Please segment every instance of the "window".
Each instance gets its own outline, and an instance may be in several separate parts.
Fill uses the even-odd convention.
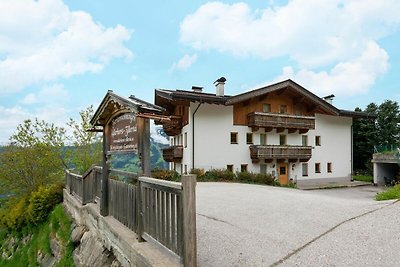
[[[267,139],[266,141],[267,137],[265,133],[260,133],[260,145],[266,145],[267,141]]]
[[[315,136],[315,145],[317,146],[321,146],[321,136]]]
[[[280,166],[279,169],[279,175],[286,175],[286,166]]]
[[[263,104],[263,112],[267,112],[265,113],[270,112],[271,112],[271,104],[265,103],[267,104]]]
[[[249,165],[245,164],[242,164],[241,167],[241,172],[247,172],[247,166]]]
[[[306,135],[302,135],[302,146],[308,146],[308,136]]]
[[[238,144],[238,133],[236,132],[231,132],[230,135],[230,140],[231,144]]]
[[[329,162],[327,164],[327,171],[328,173],[332,173],[332,164],[333,163]]]
[[[265,164],[260,164],[260,173],[262,174],[266,174],[267,170],[267,165]]]
[[[321,173],[320,167],[320,163],[315,163],[315,173]]]
[[[227,171],[232,172],[233,172],[233,165],[227,165]]]
[[[286,135],[281,135],[279,136],[280,144],[281,145],[286,145],[287,144],[286,141]]]
[[[187,145],[187,132],[185,132],[184,135],[184,146],[186,149]]]
[[[287,105],[280,105],[280,109],[279,113],[283,114],[287,114]]]
[[[308,163],[302,163],[302,176],[308,176]]]
[[[249,144],[253,144],[253,134],[251,133],[247,133],[246,136],[246,143]]]

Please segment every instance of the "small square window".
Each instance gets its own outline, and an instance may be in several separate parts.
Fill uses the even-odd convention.
[[[227,171],[232,172],[233,172],[233,165],[227,165]]]
[[[287,105],[280,105],[280,112],[279,113],[283,114],[287,114]]]
[[[308,163],[303,163],[302,166],[302,176],[308,176]]]
[[[246,143],[249,144],[253,144],[253,134],[251,133],[247,133],[246,136]]]
[[[245,164],[242,164],[241,167],[241,172],[247,172],[247,166],[249,165]]]
[[[281,135],[279,136],[280,144],[281,145],[286,145],[287,144],[286,139],[286,135]]]
[[[263,112],[268,113],[266,112],[271,112],[271,104],[263,104]]]
[[[320,167],[320,163],[315,163],[315,173],[321,173]]]
[[[231,132],[230,135],[230,140],[231,144],[238,144],[238,133],[236,132]]]
[[[315,136],[315,145],[317,146],[321,146],[321,136]]]
[[[327,171],[328,173],[332,173],[332,164],[333,163],[329,162],[327,164]]]

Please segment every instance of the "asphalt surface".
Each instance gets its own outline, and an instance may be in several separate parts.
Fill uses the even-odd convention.
[[[388,201],[378,202],[373,199],[380,188],[369,186],[349,188],[305,191],[287,188],[227,183],[197,183],[197,220],[198,266],[400,266],[400,202]]]

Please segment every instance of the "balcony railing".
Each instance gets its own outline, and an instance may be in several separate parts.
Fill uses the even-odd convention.
[[[168,121],[164,121],[162,122],[163,128],[165,133],[170,136],[174,136],[180,134],[182,127],[182,118],[172,118]]]
[[[254,163],[258,162],[261,160],[266,160],[283,159],[293,161],[297,161],[306,162],[311,158],[312,154],[312,146],[291,146],[269,145],[251,145],[250,148],[250,154],[251,158]]]
[[[181,146],[169,146],[171,147],[164,148],[163,151],[163,157],[165,161],[170,162],[179,162],[182,160],[183,154],[183,147]]]
[[[247,114],[247,122],[249,127],[252,127],[253,130],[258,130],[258,128],[265,128],[267,132],[273,129],[277,129],[278,131],[282,131],[287,128],[289,132],[294,132],[298,129],[300,133],[305,133],[311,129],[315,129],[315,117],[303,116],[292,115],[271,113],[255,112]]]

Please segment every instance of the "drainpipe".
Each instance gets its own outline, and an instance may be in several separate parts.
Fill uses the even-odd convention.
[[[353,152],[353,121],[352,119],[351,132],[351,182],[353,182],[353,171],[354,173],[353,166],[354,157]]]
[[[201,103],[199,103],[197,107],[193,113],[192,116],[192,169],[194,169],[195,150],[195,144],[194,137],[195,139],[195,134],[194,129],[195,131],[194,117],[196,113],[201,105]]]

